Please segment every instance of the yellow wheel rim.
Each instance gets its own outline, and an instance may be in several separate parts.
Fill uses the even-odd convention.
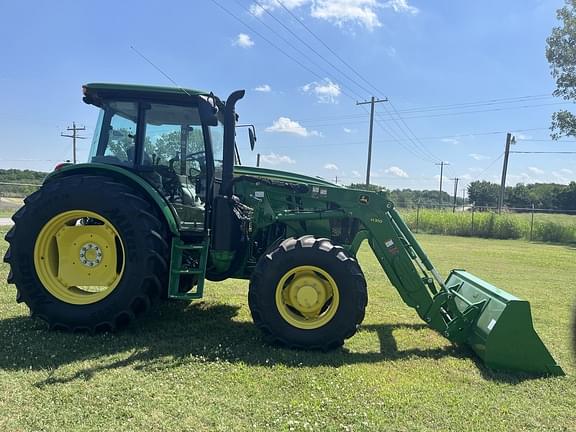
[[[71,304],[83,305],[95,303],[103,299],[113,291],[121,280],[125,265],[124,246],[116,229],[107,219],[96,213],[84,210],[74,210],[61,213],[49,220],[42,228],[36,240],[34,250],[34,261],[36,272],[42,284],[53,296],[62,301]]]
[[[298,266],[286,272],[277,285],[275,295],[275,300],[277,308],[282,317],[292,326],[302,329],[317,329],[327,324],[336,314],[339,304],[339,291],[336,282],[327,272],[320,268],[313,266]]]

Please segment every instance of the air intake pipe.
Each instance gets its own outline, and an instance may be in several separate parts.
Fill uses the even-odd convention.
[[[236,122],[235,105],[237,101],[244,97],[245,93],[245,90],[236,90],[228,98],[225,105],[224,122],[224,135],[223,158],[222,179],[222,183],[220,191],[220,195],[231,196],[232,192],[234,159],[235,149],[235,126]]]

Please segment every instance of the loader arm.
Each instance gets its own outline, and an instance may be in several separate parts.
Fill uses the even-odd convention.
[[[271,221],[310,227],[317,221],[357,220],[359,228],[346,246],[355,255],[363,240],[367,240],[386,275],[405,303],[414,308],[423,321],[454,343],[461,343],[469,346],[489,367],[496,369],[555,375],[564,375],[562,369],[558,366],[533,328],[529,303],[506,292],[463,270],[452,270],[448,278],[444,280],[385,194],[332,187],[311,187],[312,192],[302,191],[302,200],[312,195],[314,208],[285,209],[280,211],[268,211]],[[255,207],[272,209],[274,205],[259,203]],[[317,210],[324,204],[329,210]]]
[[[362,221],[367,231],[356,234],[360,238],[366,238],[390,281],[406,304],[414,308],[420,317],[431,327],[453,342],[466,344],[471,347],[487,366],[496,369],[522,371],[541,374],[564,375],[562,369],[555,361],[533,328],[529,303],[493,286],[463,270],[452,270],[445,282],[391,202],[378,195],[374,195],[374,203],[363,208],[350,209],[351,214]]]

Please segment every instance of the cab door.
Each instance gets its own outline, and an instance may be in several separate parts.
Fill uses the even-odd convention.
[[[140,161],[141,175],[156,187],[175,208],[179,216],[181,231],[204,231],[206,223],[206,210],[208,194],[209,175],[213,171],[212,158],[207,158],[206,145],[206,126],[203,125],[197,107],[154,103],[148,105],[144,111],[142,124],[143,150]]]

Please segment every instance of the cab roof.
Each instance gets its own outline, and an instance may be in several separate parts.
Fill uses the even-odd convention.
[[[144,99],[150,101],[164,100],[185,103],[189,103],[190,98],[195,98],[203,96],[212,96],[218,104],[221,103],[218,98],[214,96],[210,92],[194,89],[187,89],[176,87],[169,87],[133,84],[109,83],[88,83],[83,86],[84,102],[101,107],[104,100],[133,99]]]
[[[210,95],[210,92],[196,89],[191,89],[176,87],[157,86],[136,84],[110,83],[88,83],[83,86],[88,93],[128,93],[132,94],[137,93],[148,96],[165,96],[180,95],[189,96]]]

